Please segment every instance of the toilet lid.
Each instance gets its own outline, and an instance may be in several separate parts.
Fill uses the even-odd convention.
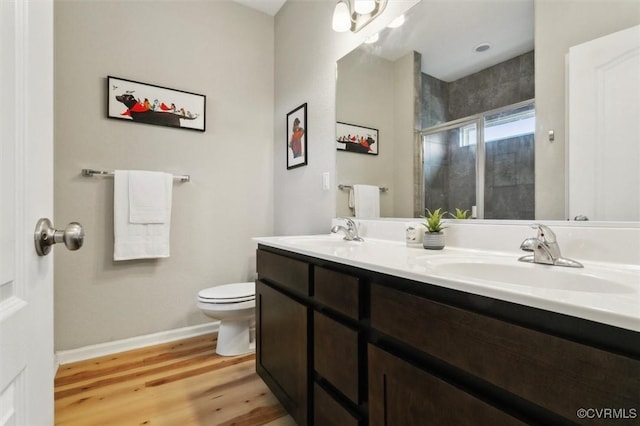
[[[235,283],[212,287],[201,290],[198,294],[199,298],[203,300],[212,302],[219,301],[224,303],[249,301],[255,299],[255,282],[247,282],[245,283]]]

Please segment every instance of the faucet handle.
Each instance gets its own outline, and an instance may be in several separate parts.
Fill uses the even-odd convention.
[[[543,242],[552,244],[557,242],[555,233],[547,226],[539,223],[535,223],[530,226],[534,229],[537,229],[538,233],[538,239]]]
[[[358,228],[357,224],[350,218],[348,217],[339,217],[337,218],[345,220],[349,228],[350,229],[357,230]]]

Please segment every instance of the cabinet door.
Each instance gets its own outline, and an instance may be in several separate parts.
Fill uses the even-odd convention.
[[[477,424],[482,425],[508,425],[525,424],[492,406],[424,371],[370,344],[368,348],[369,366],[369,408],[370,426],[402,425],[404,426]]]
[[[257,359],[256,368],[258,373],[273,392],[298,425],[306,425],[308,417],[308,375],[307,338],[308,308],[260,281],[256,281],[256,350]]]

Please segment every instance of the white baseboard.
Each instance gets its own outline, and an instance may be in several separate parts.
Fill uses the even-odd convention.
[[[214,322],[199,325],[170,330],[109,342],[84,347],[75,349],[56,352],[56,371],[57,366],[98,357],[122,352],[168,342],[215,332],[219,329],[219,321],[212,321]]]

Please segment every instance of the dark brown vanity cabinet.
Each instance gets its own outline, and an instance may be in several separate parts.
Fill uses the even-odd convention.
[[[384,333],[446,363],[504,391],[568,419],[578,420],[576,413],[580,408],[601,407],[616,407],[629,409],[640,404],[640,362],[636,359],[606,351],[500,320],[383,286],[372,284],[371,289],[371,327]]]
[[[320,266],[314,266],[313,275],[314,279],[313,352],[314,356],[313,369],[317,383],[314,388],[314,410],[313,414],[314,424],[318,426],[349,425],[361,425],[363,416],[358,411],[363,411],[362,403],[365,398],[362,391],[364,378],[361,371],[364,354],[363,328],[359,321],[361,317],[360,310],[360,278]]]
[[[310,383],[308,358],[309,338],[308,328],[309,322],[309,306],[295,299],[295,295],[303,296],[309,293],[309,264],[259,250],[257,260],[258,264],[259,278],[256,283],[256,370],[293,418],[298,425],[307,425],[309,408],[308,396]]]
[[[374,426],[399,425],[458,425],[469,424],[498,426],[499,425],[523,425],[526,424],[481,400],[476,398],[432,375],[373,345],[369,345],[368,350],[369,374],[369,425]]]
[[[323,388],[316,383],[314,386],[313,400],[314,398],[313,419],[314,425],[319,426],[357,426],[361,425],[360,419],[351,413]]]
[[[320,377],[328,382],[354,404],[358,404],[361,400],[359,392],[359,361],[358,332],[318,312],[314,312],[314,343],[313,347],[314,359],[314,370]]]
[[[257,371],[300,425],[398,425],[407,426],[467,424],[480,425],[605,423],[613,418],[579,418],[581,408],[594,415],[608,409],[620,419],[633,423],[640,415],[640,333],[586,320],[347,266],[266,247],[259,247],[258,255],[257,308]]]

